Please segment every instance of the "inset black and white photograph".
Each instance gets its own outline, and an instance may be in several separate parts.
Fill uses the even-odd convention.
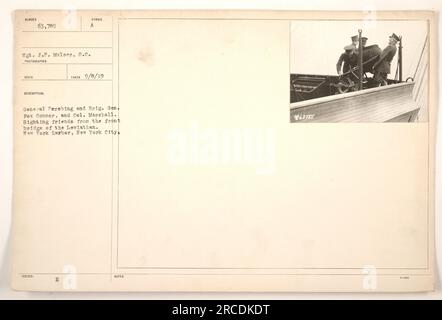
[[[428,25],[426,20],[396,21],[375,20],[363,21],[308,20],[291,22],[290,65],[290,122],[317,122],[321,123],[350,122],[356,123],[363,122],[377,123],[386,122],[428,122],[428,64],[429,60]]]

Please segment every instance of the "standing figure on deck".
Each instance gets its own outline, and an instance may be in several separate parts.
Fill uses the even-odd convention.
[[[363,48],[366,47],[366,46],[368,39],[367,37],[363,37],[361,38],[362,42],[362,46]]]
[[[367,43],[368,39],[367,37],[361,37],[362,43],[362,48],[365,48]],[[359,54],[359,52],[358,43],[355,50],[355,54]]]
[[[339,76],[340,74],[348,72],[351,68],[351,61],[355,50],[352,44],[344,47],[345,52],[341,54],[337,63],[336,66],[337,72]],[[342,67],[342,72],[341,70]]]
[[[352,42],[351,46],[353,46],[354,50],[356,50],[358,46],[359,40],[359,36],[357,35],[351,37],[351,42]]]
[[[390,75],[391,69],[391,62],[395,55],[397,50],[396,45],[400,39],[397,35],[393,33],[389,38],[388,46],[384,49],[380,55],[379,59],[373,66],[373,70],[374,76],[373,78],[377,85],[387,85],[387,77],[389,73]]]

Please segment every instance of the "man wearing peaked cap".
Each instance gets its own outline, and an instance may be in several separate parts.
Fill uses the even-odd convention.
[[[388,38],[393,39],[396,41],[396,44],[399,40],[400,42],[400,37],[398,36],[394,33],[392,33],[392,35]]]
[[[351,39],[352,43],[351,46],[353,46],[355,50],[357,48],[359,39],[358,35],[354,35],[356,36],[352,36]]]
[[[365,47],[368,40],[368,38],[366,37],[361,37],[362,45],[363,49]],[[355,50],[355,53],[358,54],[359,54],[359,45],[358,45]]]
[[[367,43],[368,39],[367,37],[363,37],[361,38],[362,42],[362,47],[365,47]]]
[[[389,37],[389,41],[387,46],[380,55],[379,59],[373,66],[374,79],[378,85],[383,85],[387,84],[387,76],[391,71],[391,62],[395,55],[397,50],[396,45],[400,38],[394,33]]]
[[[343,63],[343,67],[342,70],[344,73],[350,70],[351,66],[350,64],[351,58],[355,50],[353,45],[349,45],[344,47],[345,52],[341,54],[337,63],[336,66],[337,71],[338,75],[342,74],[341,69]]]

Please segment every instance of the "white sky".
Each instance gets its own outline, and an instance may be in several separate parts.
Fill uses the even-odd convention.
[[[343,47],[351,43],[350,37],[358,34],[358,29],[362,29],[362,35],[368,37],[367,45],[378,44],[382,50],[388,43],[388,38],[393,32],[402,37],[403,41],[403,79],[413,75],[420,56],[427,32],[427,22],[422,20],[420,21],[377,21],[373,22],[353,21],[292,21],[291,26],[291,73],[327,74],[332,75],[336,74],[336,63],[341,53],[344,52]],[[389,77],[393,78],[396,70],[398,53],[392,62],[392,69]]]

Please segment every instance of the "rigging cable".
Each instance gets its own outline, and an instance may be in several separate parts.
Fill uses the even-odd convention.
[[[420,56],[419,60],[417,64],[416,69],[413,76],[413,79],[415,79],[417,72],[419,68],[419,66],[421,62],[423,55],[424,52],[427,44],[428,36],[427,37],[426,35],[425,40]]]

